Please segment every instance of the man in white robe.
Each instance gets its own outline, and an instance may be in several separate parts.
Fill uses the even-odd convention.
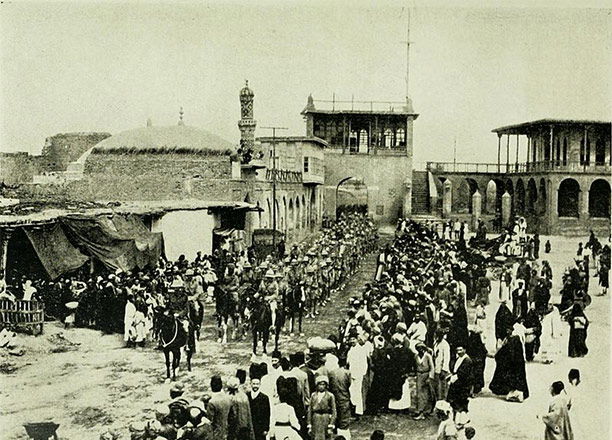
[[[132,327],[136,313],[136,307],[133,301],[133,297],[129,295],[125,306],[124,321],[124,341],[127,342],[130,340],[130,330]]]

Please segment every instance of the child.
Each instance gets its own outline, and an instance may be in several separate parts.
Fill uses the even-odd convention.
[[[545,244],[545,253],[547,253],[547,254],[551,252],[551,245],[550,240],[547,240]]]
[[[439,400],[435,406],[436,414],[440,420],[440,424],[438,428],[437,435],[437,440],[457,440],[457,429],[453,420],[453,411],[450,405],[447,401]]]

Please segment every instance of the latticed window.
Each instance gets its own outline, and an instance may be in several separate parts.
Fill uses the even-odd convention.
[[[363,129],[359,131],[359,145],[362,146],[368,146],[369,144],[369,138],[367,130]]]
[[[402,128],[401,128],[397,130],[396,135],[396,141],[395,145],[398,146],[404,146],[406,145],[405,140],[405,130]]]
[[[384,145],[386,148],[390,148],[393,146],[394,142],[394,138],[392,130],[388,129],[386,129],[384,133]]]
[[[358,139],[357,132],[353,130],[350,134],[349,139],[349,151],[352,152],[357,152],[358,150],[358,145],[357,143]]]

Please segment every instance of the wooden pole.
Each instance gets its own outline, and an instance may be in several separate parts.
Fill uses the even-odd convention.
[[[500,164],[501,158],[500,153],[501,155],[501,137],[502,135],[498,133],[498,143],[497,162],[497,168],[498,174],[501,170],[501,168]]]
[[[506,144],[507,150],[507,158],[506,167],[506,171],[507,173],[510,167],[510,161],[509,163],[510,157],[509,145],[510,143],[510,134],[507,134],[507,146]]]

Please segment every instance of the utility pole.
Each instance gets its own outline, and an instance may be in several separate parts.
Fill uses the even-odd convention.
[[[276,205],[276,183],[277,179],[276,160],[276,130],[286,130],[289,128],[277,126],[272,126],[268,127],[260,127],[263,129],[272,129],[272,147],[273,151],[272,172],[272,192],[273,198],[272,209],[272,213],[273,245],[274,252],[276,252],[276,226],[277,222]]]
[[[453,159],[453,171],[456,171],[456,153],[457,141],[455,136],[454,140],[454,144]]]
[[[409,88],[410,80],[410,47],[411,43],[410,38],[411,14],[411,6],[409,2],[406,8],[407,14],[406,40],[401,42],[406,45],[406,78],[405,76],[406,83],[405,85],[406,89],[405,94],[406,106],[406,110],[413,113],[412,101],[410,97],[410,92]]]

